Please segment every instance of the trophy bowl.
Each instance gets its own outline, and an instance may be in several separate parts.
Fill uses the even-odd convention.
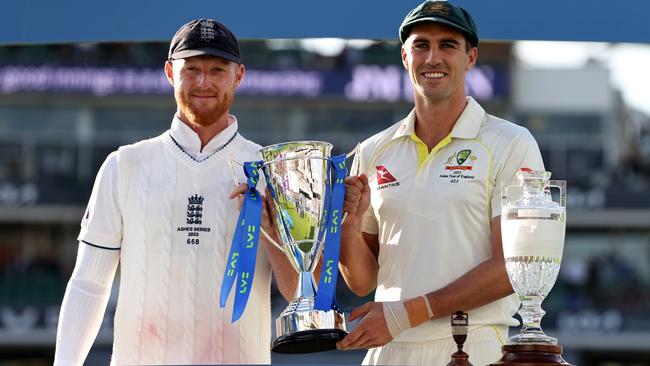
[[[279,245],[298,274],[298,285],[293,299],[276,320],[276,337],[272,344],[272,351],[278,353],[307,353],[336,349],[335,343],[347,335],[343,313],[333,309],[328,311],[314,309],[314,304],[317,288],[313,274],[324,248],[332,183],[329,159],[332,147],[330,143],[315,141],[297,141],[277,144],[265,147],[260,150],[264,164],[262,169],[270,192],[276,213],[275,224],[281,240]]]

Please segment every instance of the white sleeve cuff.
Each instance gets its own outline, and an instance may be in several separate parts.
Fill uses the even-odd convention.
[[[99,249],[80,242],[74,271],[66,289],[60,312],[57,333],[54,365],[82,365],[92,345],[101,325],[104,313],[109,297],[112,283],[119,260],[119,251]]]
[[[111,249],[119,249],[122,237],[117,236],[103,233],[95,231],[90,231],[87,227],[82,227],[78,236],[77,240],[93,244],[94,245]]]
[[[394,339],[402,331],[411,327],[406,307],[402,301],[396,301],[392,302],[382,302],[384,319],[390,334]]]

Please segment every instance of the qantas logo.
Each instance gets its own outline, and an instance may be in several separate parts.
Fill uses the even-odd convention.
[[[396,182],[396,180],[388,170],[383,166],[377,166],[376,169],[377,183],[380,185],[389,183]]]
[[[399,181],[383,166],[376,166],[376,170],[377,188],[379,190],[390,187],[399,186]]]

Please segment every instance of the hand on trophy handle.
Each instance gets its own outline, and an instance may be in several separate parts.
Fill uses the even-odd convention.
[[[381,302],[368,302],[354,309],[350,315],[347,321],[353,321],[358,318],[360,320],[358,324],[343,340],[339,341],[336,345],[338,350],[367,349],[382,346],[390,342],[393,338],[390,333],[384,314],[383,305]]]
[[[243,163],[233,159],[232,155],[228,155],[228,160],[234,185],[234,189],[230,192],[229,197],[231,199],[238,197],[240,210],[243,203],[242,195],[247,191],[248,187],[245,183],[240,183],[235,172],[234,165],[236,164],[243,168]],[[275,216],[269,216],[269,207],[273,209],[271,202],[268,202],[266,196],[270,196],[267,187],[263,208],[262,226],[260,229],[263,236],[278,249],[283,250],[281,245],[269,235],[265,229],[270,227],[273,228],[272,221],[269,221],[269,217],[274,220]]]
[[[359,225],[364,214],[368,208],[370,203],[370,189],[367,176],[364,174],[357,176],[350,176],[345,179],[345,188],[346,186],[345,199],[343,209],[348,220],[343,222],[345,226],[361,227]]]

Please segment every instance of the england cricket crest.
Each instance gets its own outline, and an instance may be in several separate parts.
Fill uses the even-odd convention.
[[[188,197],[187,216],[187,221],[186,219],[187,224],[193,224],[200,225],[202,224],[203,210],[203,203],[204,197],[196,194],[195,195]]]

